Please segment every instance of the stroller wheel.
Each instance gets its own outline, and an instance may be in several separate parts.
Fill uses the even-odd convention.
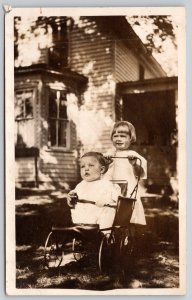
[[[64,252],[63,251],[63,244],[59,242],[58,238],[56,234],[52,232],[50,232],[45,243],[44,252],[44,257],[46,265],[49,268],[56,268],[60,266],[63,259]]]
[[[122,238],[120,242],[120,255],[123,259],[127,257],[130,257],[133,253],[133,237],[128,233],[126,233]]]
[[[85,252],[82,240],[75,238],[73,238],[72,244],[72,248],[74,259],[77,261],[81,260],[86,254],[86,252]]]
[[[134,263],[134,257],[133,255],[134,251],[134,247],[133,238],[128,232],[121,238],[120,245],[120,255],[121,271],[123,275],[124,279],[132,272],[132,268]]]
[[[109,233],[107,233],[103,238],[100,245],[99,252],[99,268],[101,272],[105,272],[109,273],[111,269],[112,265],[112,259],[114,250],[115,240],[113,235]]]

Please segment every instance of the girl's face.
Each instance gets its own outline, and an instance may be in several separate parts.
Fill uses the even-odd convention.
[[[112,142],[114,147],[118,150],[126,150],[130,147],[131,143],[131,139],[127,126],[120,126],[118,127],[117,127],[115,132],[113,133],[112,138]]]
[[[80,167],[81,176],[83,180],[88,181],[88,182],[97,180],[101,178],[101,174],[104,172],[105,168],[106,167],[102,166],[101,165],[97,159],[98,158],[96,158],[92,156],[89,156],[81,158]]]

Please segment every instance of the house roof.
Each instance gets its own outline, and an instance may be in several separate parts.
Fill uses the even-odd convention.
[[[164,90],[178,89],[178,77],[174,76],[175,77],[165,77],[149,79],[142,80],[136,81],[131,81],[119,83],[117,84],[117,88],[120,90],[121,94],[136,93],[140,93],[149,91]]]
[[[62,80],[64,79],[69,80],[75,80],[76,82],[77,83],[82,84],[86,84],[88,80],[85,76],[73,71],[69,70],[70,69],[65,69],[62,71],[57,71],[50,68],[44,64],[34,64],[36,65],[32,65],[25,67],[21,67],[15,68],[14,73],[15,71],[15,75],[23,75],[31,73],[32,74],[45,74],[54,76]]]
[[[150,67],[154,69],[158,76],[156,77],[166,77],[167,75],[165,71],[164,71],[162,67],[153,56],[151,53],[143,43],[132,27],[128,22],[126,18],[126,16],[106,16],[101,16],[97,17],[93,17],[94,19],[99,20],[103,23],[103,27],[107,28],[111,27],[111,31],[115,32],[118,37],[118,39],[120,39],[129,46],[129,48],[139,55],[143,58],[145,58],[148,62]]]

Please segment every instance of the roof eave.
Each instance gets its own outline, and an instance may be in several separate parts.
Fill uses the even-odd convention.
[[[68,69],[60,71],[58,70],[52,69],[43,64],[35,64],[37,65],[33,65],[24,67],[18,67],[14,69],[14,71],[15,75],[19,75],[32,74],[46,74],[61,78],[62,79],[68,79],[75,80],[80,83],[85,84],[89,81],[88,80],[85,76],[75,72]]]

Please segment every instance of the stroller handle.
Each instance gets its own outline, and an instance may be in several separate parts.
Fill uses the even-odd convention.
[[[77,203],[81,203],[88,204],[96,205],[96,203],[94,201],[82,199],[77,199]],[[115,208],[118,206],[116,204],[112,205],[114,204],[105,204],[102,206],[107,207]]]
[[[140,158],[136,156],[131,155],[129,156],[122,157],[120,156],[121,157],[117,156],[108,156],[113,159],[119,158],[117,159],[128,159],[132,160],[136,159],[140,161],[140,165],[141,163],[141,159]]]

